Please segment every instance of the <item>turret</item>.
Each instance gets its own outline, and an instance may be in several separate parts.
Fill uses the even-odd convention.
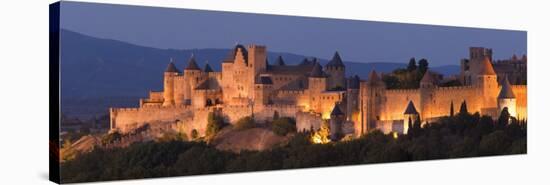
[[[331,140],[335,141],[341,138],[342,134],[342,127],[345,117],[345,115],[339,106],[339,103],[336,103],[334,106],[333,110],[331,111],[330,118],[330,134]]]
[[[164,73],[164,82],[163,84],[164,88],[163,93],[163,97],[164,101],[163,102],[163,106],[170,106],[174,105],[174,79],[180,72],[176,67],[173,61],[173,59],[172,58],[166,69]]]
[[[325,70],[329,76],[328,81],[328,89],[344,89],[346,84],[345,83],[345,65],[344,65],[340,56],[338,52],[335,52],[334,56],[333,57],[325,66]]]
[[[403,114],[404,114],[404,120],[403,133],[406,134],[407,134],[409,127],[409,125],[413,125],[414,121],[419,118],[419,114],[412,101],[409,101],[409,102]]]
[[[507,76],[503,79],[502,85],[500,91],[497,98],[498,104],[498,113],[499,115],[506,106],[508,109],[509,114],[514,117],[517,117],[516,102],[516,97],[508,80]]]

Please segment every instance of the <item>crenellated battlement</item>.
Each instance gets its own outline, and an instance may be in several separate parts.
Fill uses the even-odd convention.
[[[332,64],[321,67],[322,78],[310,78],[313,69],[319,69],[318,65],[306,59],[299,65],[286,65],[283,60],[276,65],[265,62],[267,57],[266,46],[252,44],[245,46],[237,45],[231,51],[228,58],[222,62],[222,71],[205,70],[197,65],[192,57],[183,73],[176,73],[175,63],[164,74],[163,91],[149,91],[149,97],[140,100],[140,107],[128,108],[110,108],[112,129],[127,130],[146,123],[160,123],[177,124],[178,129],[188,133],[195,129],[202,134],[205,130],[208,114],[212,112],[221,113],[228,123],[233,123],[246,116],[253,116],[258,123],[267,122],[273,119],[275,113],[296,119],[298,130],[317,129],[323,121],[330,118],[335,107],[339,107],[347,122],[355,122],[354,126],[361,126],[361,134],[364,129],[357,121],[361,120],[366,128],[393,130],[396,124],[402,124],[408,103],[412,102],[421,117],[426,120],[448,115],[452,103],[454,110],[458,110],[461,102],[466,101],[469,111],[494,116],[496,112],[498,91],[501,87],[494,83],[463,83],[476,85],[441,87],[429,85],[414,89],[385,89],[383,82],[375,72],[375,80],[370,82],[358,79],[358,89],[336,91],[326,90],[336,87],[346,87],[345,68],[337,52],[332,60]],[[526,117],[527,85],[511,85],[517,100],[518,115]],[[471,59],[479,60],[491,55],[492,51],[484,48],[470,48]],[[261,75],[269,75],[269,80],[262,81],[261,85],[256,83]],[[266,86],[272,87],[264,91],[256,86]],[[467,65],[472,65],[481,61],[474,61]],[[376,122],[386,124],[376,126]],[[361,94],[356,97],[357,90]]]
[[[306,91],[304,90],[279,90],[278,92],[284,95],[296,95],[296,94],[300,95],[305,94]]]
[[[467,89],[471,89],[480,88],[477,86],[472,85],[469,85],[465,86],[457,86],[441,87],[437,87],[434,89],[439,90],[458,90]]]
[[[521,90],[526,90],[527,89],[527,85],[512,85],[510,86],[514,89]]]
[[[391,89],[384,91],[389,94],[405,94],[418,93],[419,91],[419,89]]]

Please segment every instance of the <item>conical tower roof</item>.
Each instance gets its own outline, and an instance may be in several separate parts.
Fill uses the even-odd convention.
[[[186,66],[185,70],[201,70],[198,66],[195,60],[195,58],[193,54],[192,54],[189,60],[188,61],[187,68]]]
[[[240,49],[243,55],[246,64],[247,62],[248,64],[248,53],[246,47],[245,47],[242,45],[237,43],[234,47],[230,52],[224,61],[226,63],[233,63],[238,50]]]
[[[371,85],[375,85],[379,83],[380,82],[380,78],[376,71],[374,70],[372,70],[369,74],[368,76],[367,83]]]
[[[412,101],[409,101],[409,102],[404,113],[405,114],[418,114],[418,112],[414,105]]]
[[[482,61],[480,66],[480,70],[478,74],[481,75],[496,75],[496,74],[493,67],[489,57],[487,55]]]
[[[344,115],[343,111],[339,108],[339,104],[337,103],[336,103],[330,115],[333,116],[337,116]]]
[[[515,94],[514,94],[511,86],[508,80],[507,76],[505,76],[505,79],[503,81],[502,87],[498,96],[498,99],[507,99],[516,98]]]
[[[172,58],[165,71],[166,72],[171,72],[180,73],[180,72],[176,67],[173,61],[173,60]]]
[[[426,71],[422,79],[421,78],[421,83],[430,84],[435,84],[436,81],[435,80],[433,77],[433,72],[432,74],[429,70],[427,71]]]
[[[282,56],[279,55],[276,62],[276,65],[281,66],[285,66],[286,65],[282,57]]]
[[[334,56],[333,57],[325,66],[338,67],[345,67],[345,65],[344,65],[340,56],[338,52],[335,52]]]
[[[209,62],[207,62],[204,69],[205,70],[203,71],[208,73],[209,72],[213,72],[213,70],[208,63]]]
[[[313,68],[310,74],[310,77],[320,78],[325,77],[324,72],[323,73],[322,68],[320,64],[319,63],[315,63]]]

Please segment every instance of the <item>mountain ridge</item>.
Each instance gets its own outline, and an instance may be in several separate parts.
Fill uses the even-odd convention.
[[[162,74],[171,57],[174,59],[178,69],[184,68],[190,55],[194,54],[197,62],[202,69],[207,61],[215,71],[220,71],[222,61],[231,49],[214,48],[190,49],[181,50],[175,49],[160,49],[137,45],[117,40],[93,37],[68,30],[61,29],[61,63],[62,95],[69,97],[119,96],[129,95],[134,96],[144,96],[150,90],[162,90]],[[345,61],[347,75],[359,75],[362,79],[366,78],[369,71],[373,69],[382,72],[388,72],[399,67],[405,67],[406,63],[378,62],[365,63],[352,61]],[[307,56],[284,52],[268,52],[268,62],[273,63],[280,54],[287,64],[296,64],[302,61]],[[433,70],[448,75],[449,71],[456,70],[458,66],[441,66],[450,69],[441,71],[435,66]],[[319,59],[322,64],[328,63],[328,59]],[[79,83],[84,80],[89,82],[85,84]]]
[[[60,37],[60,58],[62,111],[66,113],[72,111],[68,109],[78,109],[77,114],[85,114],[89,112],[105,112],[108,106],[128,106],[132,100],[141,97],[147,97],[149,91],[158,91],[162,90],[163,73],[171,58],[173,58],[178,69],[183,70],[190,56],[194,54],[198,65],[203,69],[207,61],[215,71],[220,71],[221,63],[227,56],[231,49],[216,48],[190,49],[181,50],[177,49],[161,49],[138,45],[117,40],[93,37],[61,28]],[[390,72],[395,69],[406,67],[406,63],[377,62],[365,63],[343,60],[346,67],[346,76],[358,74],[362,79],[366,79],[369,72],[374,69],[380,72]],[[280,54],[283,58],[286,64],[299,64],[307,56],[284,52],[268,52],[268,63],[274,63]],[[431,69],[446,75],[458,73],[458,66],[452,66],[440,71],[437,66]],[[85,107],[82,102],[92,103],[97,100],[106,101]],[[326,64],[328,59],[318,59],[322,64]],[[125,97],[127,98],[113,98],[115,97]],[[125,101],[116,101],[121,99]]]

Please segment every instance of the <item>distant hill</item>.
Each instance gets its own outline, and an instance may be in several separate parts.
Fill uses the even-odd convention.
[[[140,46],[115,40],[97,38],[66,30],[61,30],[60,44],[61,50],[61,78],[62,108],[74,108],[82,103],[97,100],[108,100],[108,102],[101,102],[100,110],[106,110],[105,106],[119,105],[124,106],[129,104],[128,99],[136,100],[140,97],[145,97],[150,90],[162,90],[162,84],[163,72],[170,59],[173,57],[179,70],[183,69],[192,53],[194,54],[199,65],[203,67],[207,60],[214,70],[220,71],[222,60],[227,57],[230,49],[192,49],[186,50],[162,49]],[[357,74],[363,79],[367,78],[368,72],[374,69],[383,72],[388,72],[399,67],[406,67],[405,63],[374,62],[370,63],[362,63],[350,61],[345,61],[347,75]],[[274,62],[277,56],[281,55],[287,64],[296,64],[302,61],[306,56],[289,53],[268,52],[268,61]],[[433,70],[446,74],[453,74],[458,72],[458,66],[433,67]],[[114,97],[126,97],[123,102],[117,102]],[[81,107],[79,112],[87,112],[86,108]],[[320,59],[321,63],[326,63],[327,59]],[[65,109],[64,112],[70,111]]]

